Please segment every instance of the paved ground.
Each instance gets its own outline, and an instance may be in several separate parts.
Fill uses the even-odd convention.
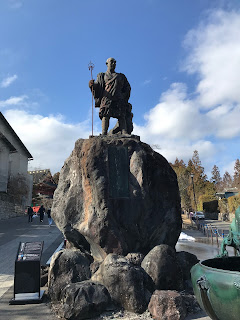
[[[28,223],[27,217],[19,217],[1,221],[0,222],[0,320],[24,320],[43,319],[50,320],[54,319],[48,306],[44,303],[36,305],[22,305],[24,306],[9,305],[8,302],[13,296],[14,266],[16,256],[19,244],[19,242],[34,241],[44,241],[44,245],[41,263],[44,266],[48,260],[59,245],[63,241],[63,237],[61,233],[55,225],[48,227],[47,217],[44,218],[44,222],[40,223],[38,218],[33,219],[33,223]]]
[[[13,288],[14,264],[19,243],[19,242],[30,241],[44,241],[44,248],[42,258],[42,266],[46,263],[52,254],[63,240],[62,235],[56,226],[48,227],[46,216],[43,223],[40,223],[38,218],[34,218],[33,223],[27,223],[27,217],[21,217],[19,218],[14,218],[0,222],[0,306],[0,320],[56,320],[56,317],[52,314],[48,304],[44,302],[40,304],[30,305],[9,305],[9,301],[13,296]],[[213,257],[217,254],[217,246],[201,242],[187,242],[181,241],[176,248],[179,251],[183,250],[191,252],[197,255],[200,260],[202,260]],[[188,316],[185,320],[210,320],[203,311],[197,314]],[[190,229],[186,229],[184,232],[203,241],[206,239],[200,231]],[[137,319],[135,318],[127,317],[121,319]],[[186,225],[189,226],[189,221],[185,221]]]

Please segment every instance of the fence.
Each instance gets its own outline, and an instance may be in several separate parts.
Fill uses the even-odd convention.
[[[211,242],[213,246],[214,242],[216,243],[218,248],[219,248],[220,244],[220,241],[229,234],[229,229],[220,228],[211,223],[206,223],[202,221],[196,221],[197,226],[199,230],[203,232],[203,233]]]

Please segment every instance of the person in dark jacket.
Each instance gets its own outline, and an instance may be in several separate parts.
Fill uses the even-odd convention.
[[[29,206],[27,211],[28,215],[28,222],[32,222],[33,212],[33,210],[31,206]]]
[[[48,219],[49,227],[50,227],[52,223],[51,213],[51,209],[50,207],[47,211]]]
[[[38,211],[40,215],[40,222],[43,222],[45,209],[43,206],[42,204]]]

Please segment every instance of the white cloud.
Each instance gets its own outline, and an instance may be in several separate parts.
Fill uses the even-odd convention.
[[[239,104],[235,106],[233,105],[222,105],[208,112],[206,116],[209,118],[212,128],[215,132],[215,136],[220,138],[229,139],[239,136],[240,136],[240,127],[239,123],[240,119],[240,104]]]
[[[149,79],[148,79],[146,80],[141,84],[144,86],[150,85],[149,84],[153,81]]]
[[[5,88],[7,87],[15,81],[18,77],[16,74],[15,75],[7,77],[8,78],[3,79],[0,85],[0,87]]]
[[[91,131],[88,121],[76,124],[70,124],[65,122],[64,118],[60,115],[55,116],[50,114],[47,118],[37,114],[31,114],[22,110],[9,110],[3,113],[10,124],[33,156],[34,160],[29,162],[29,169],[39,168],[43,169],[46,168],[50,168],[53,173],[59,171],[64,163],[65,159],[70,155],[73,149],[75,141],[80,138],[87,138]]]
[[[225,140],[226,148],[224,152],[232,152],[233,142],[229,148],[227,142],[232,139],[239,140],[240,134],[240,92],[239,88],[240,78],[240,12],[218,10],[210,13],[206,20],[201,23],[198,27],[188,32],[185,39],[184,44],[187,49],[187,55],[182,69],[196,76],[196,90],[189,94],[187,85],[182,83],[173,83],[168,90],[161,95],[160,102],[145,115],[146,124],[142,126],[135,125],[135,133],[140,135],[142,139],[151,144],[159,145],[161,149],[157,150],[171,162],[177,157],[186,161],[191,158],[194,150],[198,150],[202,161],[208,166],[206,171],[210,171],[214,161],[221,162],[223,149],[222,144]],[[222,162],[222,171],[224,166]]]
[[[26,105],[28,98],[28,96],[26,95],[21,95],[23,96],[14,97],[14,96],[9,98],[5,100],[0,100],[0,107],[5,108],[5,107],[14,106],[22,106]]]
[[[144,116],[147,121],[146,131],[151,135],[158,135],[163,136],[168,138],[186,139],[186,132],[191,132],[191,135],[188,135],[188,139],[192,140],[200,138],[202,135],[202,130],[205,124],[202,121],[202,117],[193,101],[188,99],[187,94],[187,89],[185,84],[179,83],[175,83],[171,85],[169,90],[162,94],[159,104],[149,111],[150,112]],[[198,124],[196,127],[196,121]]]
[[[230,163],[225,164],[223,168],[222,169],[222,177],[226,171],[232,175],[233,177],[234,171],[235,162],[236,160],[233,161],[228,162]]]
[[[199,94],[199,101],[204,108],[213,108],[218,104],[233,102],[240,103],[240,92],[239,88],[240,76],[239,72],[240,68],[240,12],[228,12],[219,10],[211,13],[207,20],[203,22],[197,28],[190,31],[187,35],[185,41],[185,46],[190,53],[185,62],[185,70],[190,74],[196,73],[200,80],[195,91]]]

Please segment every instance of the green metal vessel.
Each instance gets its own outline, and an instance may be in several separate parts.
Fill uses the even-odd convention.
[[[240,320],[240,257],[223,257],[219,258],[209,259],[200,262],[191,268],[191,276],[193,285],[194,293],[201,307],[204,309],[211,319],[216,320]]]

